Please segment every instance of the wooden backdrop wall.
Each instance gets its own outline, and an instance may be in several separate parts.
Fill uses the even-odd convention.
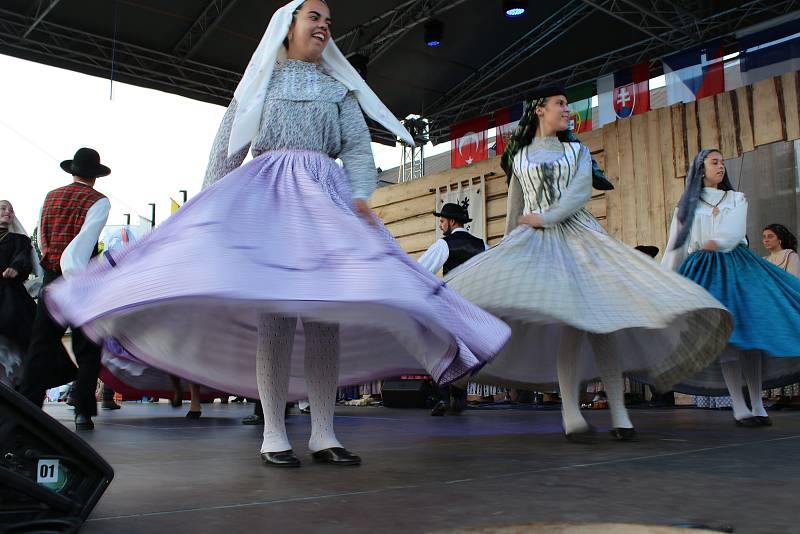
[[[664,248],[673,211],[683,190],[683,179],[694,156],[701,148],[719,148],[726,158],[735,158],[760,146],[779,141],[800,139],[800,77],[796,71],[748,86],[686,104],[677,104],[613,123],[583,135],[581,139],[604,169],[615,190],[605,193],[595,191],[588,208],[610,233],[631,246],[649,244]],[[378,189],[372,197],[372,206],[406,252],[417,258],[435,239],[436,219],[433,214],[436,187],[444,191],[452,184],[467,183],[481,176],[485,179],[486,223],[488,241],[491,246],[501,240],[505,224],[507,187],[505,176],[500,167],[500,158],[496,157],[465,168],[454,169],[409,182]]]

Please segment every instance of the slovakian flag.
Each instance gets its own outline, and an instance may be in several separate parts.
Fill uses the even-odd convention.
[[[627,118],[633,115],[650,111],[649,84],[650,73],[649,68],[649,63],[645,62],[597,79],[597,85],[599,108],[599,127],[621,118]]]
[[[489,121],[488,115],[473,119],[451,126],[451,168],[458,168],[466,166],[479,161],[488,159],[488,146],[487,133]]]
[[[522,116],[523,110],[523,102],[515,105],[498,110],[494,114],[496,130],[496,146],[495,151],[496,155],[501,155],[504,151],[510,139],[517,127]]]
[[[666,85],[667,105],[683,102],[690,102],[705,97],[725,92],[724,52],[721,41],[714,41],[685,51],[662,58],[663,68],[665,75]]]
[[[594,94],[594,82],[589,82],[572,88],[567,89],[567,94],[566,94],[571,112],[570,115],[570,129],[576,134],[587,132],[592,130],[592,98]]]
[[[789,72],[800,70],[800,18],[759,31],[753,32],[746,30],[737,33],[739,49],[741,51],[740,60],[741,79],[744,85],[749,85],[759,81]]]

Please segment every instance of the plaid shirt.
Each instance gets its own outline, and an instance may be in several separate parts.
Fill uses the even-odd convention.
[[[91,187],[80,183],[73,183],[54,190],[47,194],[42,211],[39,234],[41,237],[42,267],[49,270],[60,271],[60,261],[62,254],[71,241],[77,236],[83,225],[88,210],[99,200],[106,197]]]

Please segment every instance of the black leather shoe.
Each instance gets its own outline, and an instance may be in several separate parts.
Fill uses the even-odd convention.
[[[636,432],[634,428],[612,428],[609,432],[614,438],[620,441],[626,441],[630,442],[634,441],[638,441],[638,437]]]
[[[736,426],[745,427],[751,427],[749,428],[755,427],[764,426],[759,422],[757,417],[752,416],[738,420],[735,421]]]
[[[246,425],[259,425],[263,424],[263,417],[256,414],[252,414],[245,417],[241,420],[241,424]]]
[[[312,453],[313,458],[316,462],[327,463],[337,465],[359,465],[362,459],[358,456],[341,447],[332,447]]]
[[[447,404],[443,401],[438,401],[432,409],[430,413],[431,416],[443,416],[447,412],[448,408]]]
[[[772,426],[773,424],[770,417],[768,416],[756,416],[755,418],[760,426]]]
[[[93,430],[94,426],[93,422],[90,416],[80,415],[82,414],[77,414],[75,417],[76,430]]]
[[[187,412],[186,417],[188,419],[199,419],[201,416],[202,412],[200,411],[193,411],[191,410]]]
[[[585,444],[595,444],[598,442],[597,431],[593,426],[589,425],[586,429],[579,431],[568,433],[564,432],[564,435],[567,440],[572,443]]]
[[[294,455],[293,450],[289,449],[289,450],[274,452],[267,452],[261,453],[261,458],[264,465],[272,467],[300,467],[302,462]]]

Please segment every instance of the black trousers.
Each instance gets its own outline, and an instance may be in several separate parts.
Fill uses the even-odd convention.
[[[97,414],[95,392],[101,364],[101,347],[90,340],[77,328],[72,331],[72,348],[79,367],[76,369],[62,343],[66,328],[55,322],[49,313],[44,299],[40,296],[32,329],[31,341],[23,365],[22,376],[18,391],[37,406],[42,407],[47,389],[65,384],[75,380],[73,391],[75,414],[93,416]],[[48,285],[60,277],[60,273],[53,271],[46,271],[44,277],[44,286]]]

